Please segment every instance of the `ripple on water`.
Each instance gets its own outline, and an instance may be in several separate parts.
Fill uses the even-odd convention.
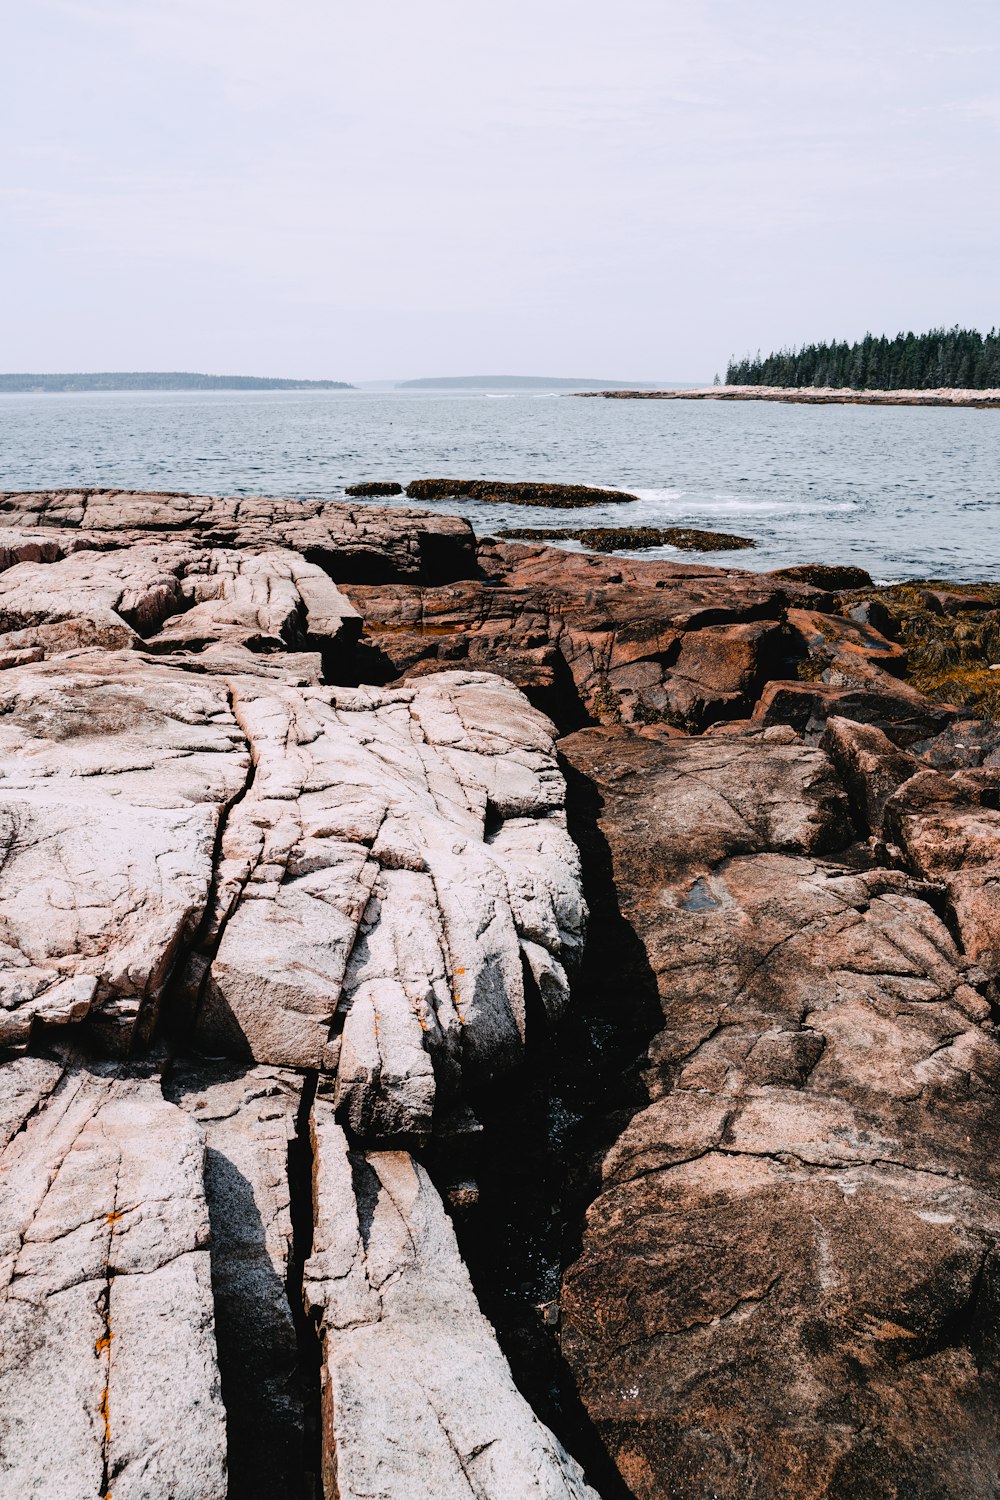
[[[1000,414],[992,411],[856,407],[813,408],[751,403],[622,402],[576,399],[552,392],[504,393],[502,399],[390,391],[370,392],[122,393],[0,396],[0,487],[10,489],[87,485],[342,498],[345,485],[368,479],[407,480],[437,475],[593,483],[638,494],[636,503],[579,512],[439,501],[435,510],[470,515],[481,534],[514,525],[623,524],[688,524],[712,529],[727,517],[758,544],[754,552],[706,555],[705,561],[762,570],[806,561],[852,562],[881,577],[947,576],[957,580],[1000,579],[998,445]]]

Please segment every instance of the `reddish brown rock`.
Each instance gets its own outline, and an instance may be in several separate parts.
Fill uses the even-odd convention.
[[[822,682],[774,680],[767,683],[753,710],[752,720],[764,727],[781,724],[789,725],[808,738],[819,739],[829,717],[842,717],[884,729],[896,743],[903,747],[939,734],[955,716],[954,708],[934,703],[908,684],[878,674],[879,678],[865,686],[829,686]]]
[[[929,879],[942,882],[965,954],[993,978],[1000,976],[1000,774],[996,771],[964,771],[948,775],[927,769],[901,785],[884,806],[887,835],[897,841],[914,870]]]
[[[804,586],[698,565],[613,559],[544,548],[484,542],[478,556],[486,579],[433,590],[351,588],[348,593],[366,620],[366,638],[379,653],[387,675],[438,670],[441,664],[461,662],[502,671],[564,722],[580,710],[604,722],[648,723],[666,719],[701,727],[717,718],[747,715],[765,677],[775,671],[782,658],[782,638],[777,626],[789,601],[808,603],[820,597]],[[577,700],[577,709],[568,708],[567,697]]]
[[[921,598],[926,607],[934,613],[943,614],[954,614],[987,610],[993,607],[989,599],[973,594],[964,594],[944,589],[927,589],[921,591]]]
[[[1000,1050],[972,969],[933,907],[936,890],[897,871],[855,869],[835,859],[853,835],[824,753],[804,746],[771,747],[760,737],[666,745],[586,731],[561,742],[567,761],[595,785],[622,913],[641,942],[659,989],[664,1025],[648,1049],[648,1099],[603,1158],[603,1189],[589,1210],[580,1253],[564,1280],[562,1345],[584,1402],[631,1493],[640,1497],[795,1497],[993,1495],[998,1481],[994,1313],[1000,1282],[994,1249],[1000,1219],[995,1151]]]
[[[879,835],[883,828],[883,814],[886,802],[898,788],[920,769],[920,761],[913,755],[900,749],[877,727],[831,716],[820,744],[830,757],[851,799],[861,829]]]
[[[815,670],[823,672],[824,680],[834,683],[837,670],[847,675],[859,660],[896,677],[905,674],[907,657],[904,649],[865,621],[855,620],[811,610],[794,608],[787,611],[786,621],[794,636],[812,660]]]

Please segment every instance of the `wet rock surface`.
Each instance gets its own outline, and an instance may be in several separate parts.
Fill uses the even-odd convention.
[[[638,497],[628,492],[576,484],[524,481],[433,479],[412,480],[405,488],[409,498],[421,501],[431,501],[444,498],[462,498],[477,501],[492,501],[526,505],[539,504],[560,508],[577,508],[608,503],[635,501]]]
[[[757,545],[753,540],[736,535],[682,527],[603,527],[599,528],[511,528],[502,532],[500,536],[514,540],[536,541],[555,540],[577,540],[590,550],[605,552],[640,550],[669,545],[688,551],[723,551],[748,549]]]
[[[0,1494],[212,1497],[725,1497],[993,1497],[1000,1486],[997,1361],[1000,1089],[1000,734],[974,707],[926,696],[913,674],[923,649],[895,595],[829,570],[799,578],[474,540],[466,522],[421,512],[288,501],[61,491],[0,498]],[[936,585],[906,605],[961,636],[963,663],[992,650],[993,599]]]
[[[345,487],[345,495],[359,497],[376,497],[395,496],[403,493],[403,486],[395,481],[366,481]]]

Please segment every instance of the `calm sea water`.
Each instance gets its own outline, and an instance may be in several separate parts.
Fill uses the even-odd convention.
[[[703,560],[761,570],[810,561],[861,564],[877,578],[938,577],[969,580],[1000,578],[1000,411],[853,407],[806,407],[751,403],[612,401],[530,393],[502,396],[413,392],[0,395],[0,489],[87,485],[341,499],[345,484],[368,479],[399,480],[436,476],[546,479],[630,489],[640,502],[575,511],[444,502],[435,508],[469,515],[480,532],[525,525],[683,524],[734,532],[756,540],[758,550],[716,554]],[[670,548],[645,556],[677,556]]]

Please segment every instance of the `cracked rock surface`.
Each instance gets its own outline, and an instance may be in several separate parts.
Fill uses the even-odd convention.
[[[201,1133],[183,1113],[164,1100],[156,1079],[120,1075],[113,1067],[52,1065],[42,1074],[32,1060],[22,1058],[0,1069],[0,1087],[6,1099],[10,1077],[23,1123],[0,1157],[0,1273],[3,1339],[0,1349],[0,1492],[56,1500],[70,1495],[139,1497],[165,1493],[189,1500],[223,1500],[226,1491],[225,1426],[216,1355]]]
[[[564,1275],[562,1347],[585,1402],[632,1493],[642,1496],[992,1495],[998,1482],[996,1315],[1000,1205],[995,1154],[982,1144],[996,1139],[1000,1054],[976,954],[959,947],[940,914],[941,891],[917,871],[880,867],[862,852],[832,765],[822,749],[758,738],[660,742],[586,729],[560,743],[566,759],[596,785],[622,912],[642,941],[664,1016],[643,1063],[646,1099],[602,1157],[600,1192],[588,1210],[581,1251]]]
[[[787,577],[476,541],[464,520],[359,504],[83,490],[0,495],[0,1499],[288,1500],[660,1500],[994,1500],[999,1492],[1000,1092],[1000,738],[993,723],[918,692],[888,603],[852,600]]]
[[[406,1152],[351,1152],[330,1104],[320,1098],[313,1109],[316,1234],[304,1277],[307,1306],[318,1316],[323,1339],[324,1491],[346,1500],[384,1500],[405,1494],[415,1500],[456,1500],[501,1494],[514,1500],[594,1497],[579,1467],[535,1417],[519,1395],[492,1331],[479,1309],[443,1205],[423,1168]]]

